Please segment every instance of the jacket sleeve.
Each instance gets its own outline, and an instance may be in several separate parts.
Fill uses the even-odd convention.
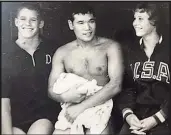
[[[166,119],[167,117],[169,113],[168,114],[169,102],[169,97],[168,99],[164,101],[164,102],[161,106],[162,114]]]
[[[12,66],[10,62],[9,61],[9,57],[6,53],[2,53],[2,61],[1,65],[2,63],[1,70],[1,81],[2,79],[1,94],[2,94],[1,98],[8,98],[10,97],[11,83],[11,70]]]
[[[162,123],[168,118],[169,114],[169,106],[170,102],[169,104],[170,99],[170,95],[169,90],[170,90],[169,87],[169,83],[167,89],[168,93],[165,98],[164,102],[161,104],[160,109],[155,115],[157,116],[161,123]]]
[[[156,119],[160,120],[158,121],[162,123],[167,119],[168,119],[170,113],[169,112],[169,108],[171,113],[171,98],[170,100],[171,94],[171,88],[169,83],[159,83],[159,84],[156,88],[155,90],[160,89],[160,91],[163,90],[161,91],[165,91],[167,92],[165,96],[164,94],[164,98],[165,100],[161,103],[160,110],[155,114],[153,115],[155,115],[159,118]],[[169,64],[169,69],[170,69],[170,65]],[[170,74],[170,70],[169,71]]]

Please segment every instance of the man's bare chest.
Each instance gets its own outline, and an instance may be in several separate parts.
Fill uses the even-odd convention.
[[[67,72],[70,72],[78,74],[86,74],[97,75],[101,75],[106,74],[107,70],[107,57],[105,52],[103,51],[74,51],[67,54],[64,60],[65,68]]]

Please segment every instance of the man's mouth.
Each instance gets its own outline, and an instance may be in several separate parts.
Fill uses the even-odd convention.
[[[92,32],[87,32],[85,33],[82,34],[86,36],[91,36]]]
[[[24,27],[24,28],[21,29],[25,30],[33,30],[33,28],[29,28]]]

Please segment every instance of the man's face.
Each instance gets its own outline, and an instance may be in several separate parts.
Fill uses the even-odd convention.
[[[96,29],[96,26],[95,19],[93,15],[93,14],[86,13],[88,14],[83,14],[79,13],[81,14],[76,14],[75,13],[73,22],[69,20],[68,23],[69,21],[69,26],[71,30],[73,30],[77,38],[81,40],[86,42],[91,41],[94,37]]]
[[[149,34],[156,28],[149,19],[149,14],[148,16],[147,12],[139,13],[141,12],[135,12],[134,17],[135,18],[133,22],[133,26],[135,30],[136,34],[136,35],[141,37]]]
[[[15,18],[15,24],[18,29],[19,35],[25,38],[32,38],[36,35],[39,34],[39,28],[42,28],[44,23],[42,22],[44,21],[40,21],[38,17],[38,13],[36,11],[25,8],[23,8],[23,10],[22,8],[18,14],[17,18]]]

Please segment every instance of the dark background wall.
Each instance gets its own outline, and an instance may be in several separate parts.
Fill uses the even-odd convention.
[[[132,27],[133,15],[132,9],[134,8],[137,3],[138,2],[115,2],[109,1],[111,2],[88,2],[95,10],[97,18],[97,35],[102,36],[103,36],[115,39],[124,44],[125,43],[131,41],[134,36],[134,31]],[[55,40],[57,47],[75,39],[73,32],[69,30],[65,14],[66,9],[68,9],[70,5],[70,2],[61,2],[57,1],[59,2],[38,2],[43,10],[44,19],[45,21],[45,25],[43,31],[43,35],[48,38]],[[1,31],[2,29],[1,36],[1,42],[2,52],[10,51],[11,49],[9,42],[17,36],[17,30],[14,24],[14,19],[16,10],[22,2],[2,2],[1,5],[1,11],[2,9],[1,16]],[[164,24],[165,28],[168,28],[169,24],[169,6],[168,2],[156,2],[160,5],[162,14],[163,14],[164,19],[162,19]]]

